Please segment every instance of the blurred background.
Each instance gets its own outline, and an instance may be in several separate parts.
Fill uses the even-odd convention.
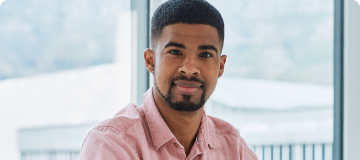
[[[144,23],[148,32],[150,16],[164,0],[132,0],[61,0],[7,0],[0,5],[0,126],[0,159],[63,160],[78,159],[82,143],[90,129],[100,122],[111,117],[127,104],[131,102],[140,105],[143,92],[137,91],[140,82],[146,89],[151,86],[152,78],[149,74],[139,77],[138,70],[147,71],[136,53],[141,54],[143,46],[136,43],[149,43],[147,32],[140,32],[139,24]],[[219,10],[225,20],[225,40],[223,53],[228,56],[224,76],[219,79],[217,87],[205,106],[207,114],[221,118],[233,124],[261,160],[332,160],[333,124],[333,103],[334,99],[333,80],[334,8],[332,0],[229,0],[225,1],[207,0]],[[136,9],[139,5],[148,7],[148,12],[144,16]],[[142,77],[146,81],[139,81]]]
[[[0,126],[0,159],[5,160],[30,159],[63,159],[69,158],[77,159],[82,143],[90,129],[100,122],[113,116],[123,107],[130,102],[130,85],[131,59],[130,54],[131,42],[130,0],[78,0],[74,1],[68,0],[7,0],[0,5]]]

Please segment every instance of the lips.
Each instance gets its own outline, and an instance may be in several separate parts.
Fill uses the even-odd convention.
[[[176,84],[174,85],[177,85],[190,88],[198,88],[202,85],[195,82],[187,81],[178,81],[174,83]]]
[[[195,82],[187,81],[178,81],[176,82],[175,83],[175,87],[177,90],[178,91],[182,94],[190,95],[195,94],[200,88],[201,86],[202,85]]]

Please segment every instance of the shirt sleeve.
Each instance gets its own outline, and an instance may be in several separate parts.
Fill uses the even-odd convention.
[[[139,159],[135,151],[131,146],[124,138],[123,134],[119,132],[119,131],[112,127],[106,127],[100,126],[102,127],[97,127],[90,131],[83,144],[80,155],[80,160],[135,160]]]
[[[239,147],[240,151],[239,149],[240,155],[240,160],[258,160],[258,158],[252,150],[248,146],[245,141],[240,135],[239,131],[237,130],[239,136],[238,145],[240,145]]]

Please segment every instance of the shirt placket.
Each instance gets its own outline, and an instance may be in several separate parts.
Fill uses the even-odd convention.
[[[174,139],[171,143],[172,143],[171,145],[174,149],[176,153],[178,159],[181,160],[186,160],[186,156],[184,148],[178,141]]]
[[[200,147],[200,143],[197,137],[196,136],[196,140],[190,153],[186,160],[193,160],[198,159],[197,156],[203,153],[201,152]]]

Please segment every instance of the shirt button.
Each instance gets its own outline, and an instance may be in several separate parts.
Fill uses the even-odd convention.
[[[178,145],[175,141],[174,143],[174,146],[177,147],[178,147]]]

